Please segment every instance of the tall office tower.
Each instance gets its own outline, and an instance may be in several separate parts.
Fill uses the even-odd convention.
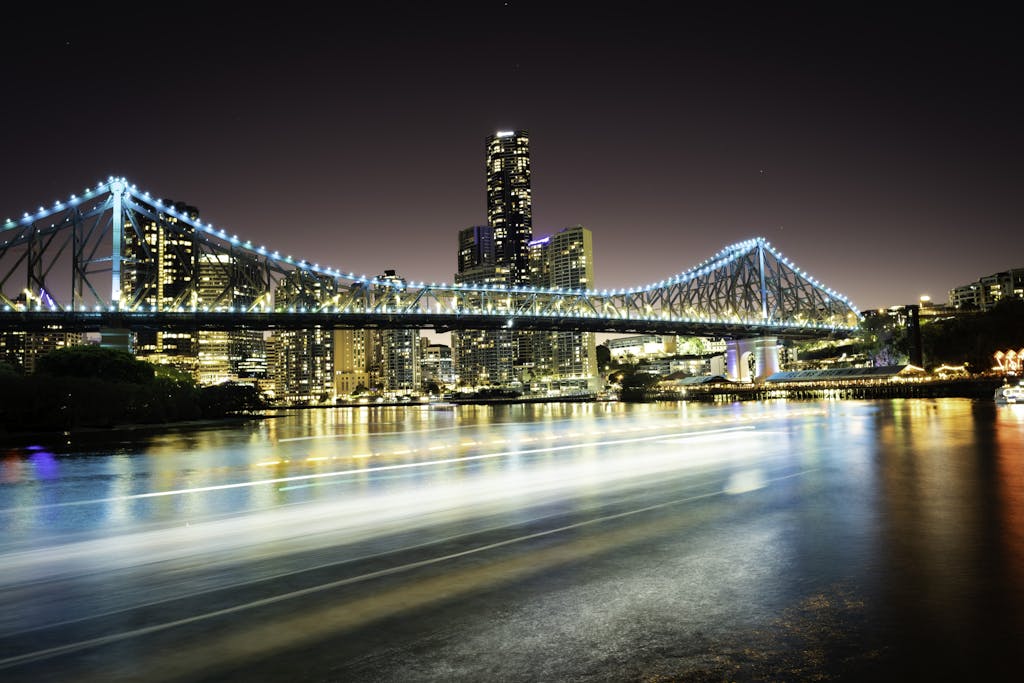
[[[505,330],[467,330],[452,332],[453,363],[461,384],[471,386],[502,385],[511,383],[515,378],[514,368],[517,354],[516,336],[513,332]],[[507,274],[498,273],[496,262],[495,228],[488,226],[474,226],[460,230],[458,238],[458,271],[454,277],[456,283],[480,285],[485,284],[507,286]]]
[[[195,377],[200,385],[216,384],[228,381],[249,381],[253,383],[267,373],[262,330],[241,330],[225,331],[201,331],[197,333],[197,361]],[[201,254],[198,259],[196,285],[196,304],[198,308],[212,310],[249,310],[260,296],[261,285],[257,265],[226,254]]]
[[[553,384],[564,390],[577,391],[592,391],[596,389],[599,371],[596,360],[596,344],[593,332],[536,332],[531,334],[534,377],[550,377]],[[588,289],[594,285],[592,232],[581,226],[575,226],[530,243],[532,285],[536,286],[567,289]]]
[[[506,284],[527,284],[529,280],[529,268],[528,245],[532,238],[532,213],[530,171],[529,137],[527,131],[505,131],[486,137],[486,186],[488,223],[494,230],[495,260],[497,271],[506,277]]]
[[[317,326],[306,330],[283,330],[276,335],[278,364],[275,370],[277,381],[277,398],[289,404],[311,404],[332,402],[334,397],[333,378],[333,330]],[[316,310],[336,296],[336,284],[333,279],[304,271],[292,271],[285,276],[275,292],[275,306],[288,310]]]
[[[125,264],[122,281],[122,303],[128,309],[157,310],[171,310],[181,307],[191,307],[195,302],[192,286],[195,270],[194,228],[153,205],[152,210],[160,219],[146,221],[138,225],[129,223],[124,226],[124,254]],[[136,354],[157,362],[168,362],[190,372],[194,370],[197,352],[196,336],[189,332],[139,331],[134,336],[133,347]],[[164,207],[173,207],[177,214],[183,214],[194,220],[198,219],[199,210],[182,202],[165,199],[161,201]]]
[[[380,333],[381,376],[383,388],[386,392],[400,392],[419,391],[421,387],[419,329],[382,329]],[[405,279],[396,275],[395,270],[386,270],[384,274],[377,277],[378,280],[405,284]]]

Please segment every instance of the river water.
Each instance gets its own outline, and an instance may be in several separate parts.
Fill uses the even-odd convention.
[[[0,680],[510,680],[971,680],[987,676],[1016,679],[1024,650],[1024,407],[953,398],[876,401],[777,401],[724,404],[608,403],[296,410],[241,424],[175,430],[125,441],[7,449],[0,470]]]

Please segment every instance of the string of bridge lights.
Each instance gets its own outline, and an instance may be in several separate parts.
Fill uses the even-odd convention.
[[[363,284],[388,287],[403,291],[411,287],[427,288],[424,281],[410,283],[361,275],[294,259],[289,255],[282,256],[278,250],[271,252],[264,246],[255,247],[250,240],[241,241],[236,234],[229,235],[225,229],[195,220],[172,205],[164,206],[161,199],[153,199],[148,191],[139,192],[137,185],[128,183],[127,179],[110,176],[106,182],[98,182],[95,189],[85,188],[82,198],[72,193],[66,202],[56,201],[50,210],[40,206],[35,214],[25,212],[20,220],[5,219],[2,230],[31,225],[35,221],[103,194],[108,191],[113,192],[115,183],[120,183],[128,194],[209,235],[264,257],[289,264],[299,269]],[[608,290],[586,290],[570,288],[547,288],[532,286],[507,287],[485,284],[464,285],[460,283],[430,283],[429,287],[437,290],[467,292],[478,291],[498,291],[511,293],[576,294],[582,298],[591,297],[625,296],[648,293],[669,286],[686,283],[709,274],[732,263],[747,254],[750,249],[759,246],[770,253],[793,273],[801,277],[816,289],[845,304],[859,317],[860,312],[847,297],[826,286],[793,263],[761,236],[727,246],[695,266],[672,277],[643,286]],[[712,322],[711,318],[662,317],[649,315],[630,318],[649,321],[662,320],[677,322]],[[822,323],[803,323],[791,327],[846,328]],[[751,324],[763,323],[762,320],[737,319],[732,322]],[[557,312],[556,317],[566,317],[567,312]],[[607,317],[594,314],[581,317]]]

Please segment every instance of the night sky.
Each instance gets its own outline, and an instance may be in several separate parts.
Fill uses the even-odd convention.
[[[275,4],[270,11],[249,6],[232,15],[179,3],[160,15],[141,6],[97,3],[76,13],[7,19],[3,31],[0,219],[52,203],[112,175],[122,175],[155,195],[195,204],[204,220],[272,249],[347,271],[374,274],[393,268],[409,280],[452,281],[458,229],[485,222],[484,137],[498,130],[526,128],[531,137],[535,237],[580,223],[593,231],[597,287],[628,287],[655,281],[694,265],[727,244],[762,235],[804,269],[865,309],[915,302],[922,293],[944,302],[949,289],[1002,269],[1024,267],[1021,56],[1017,22],[989,7],[960,14],[864,8],[860,3],[821,3],[829,13],[783,2],[697,11],[679,3],[560,4],[557,13],[541,4],[483,2],[466,5],[377,3],[375,13],[339,9],[332,16]]]

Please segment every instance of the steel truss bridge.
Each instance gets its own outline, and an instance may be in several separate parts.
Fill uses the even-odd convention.
[[[847,299],[806,274],[761,237],[734,244],[684,272],[646,286],[608,291],[412,282],[354,274],[281,254],[193,218],[187,211],[155,198],[122,178],[110,178],[92,188],[0,224],[0,330],[37,330],[96,331],[104,329],[192,330],[346,328],[486,329],[549,330],[693,335],[741,339],[757,337],[810,338],[844,336],[858,328],[861,314]],[[166,275],[157,264],[172,258],[187,284],[154,299],[152,294]],[[217,289],[200,292],[200,268],[217,270]],[[161,247],[146,241],[155,225],[161,231]]]

